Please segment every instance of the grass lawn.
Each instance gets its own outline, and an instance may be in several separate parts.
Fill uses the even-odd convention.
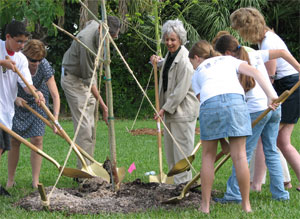
[[[299,218],[300,212],[300,192],[295,191],[298,181],[293,171],[290,169],[292,180],[293,188],[289,190],[290,194],[290,201],[281,202],[272,200],[269,190],[269,181],[266,182],[261,193],[257,193],[251,192],[250,196],[253,213],[248,215],[242,212],[240,205],[233,204],[225,205],[216,204],[211,206],[211,212],[210,216],[203,215],[195,209],[176,209],[172,211],[161,210],[149,211],[145,213],[129,214],[73,215],[68,215],[58,212],[29,212],[22,209],[13,207],[13,203],[34,190],[31,187],[31,178],[30,151],[27,147],[21,146],[21,155],[15,178],[17,185],[13,188],[9,190],[13,197],[0,197],[0,218],[60,218],[64,217],[79,218],[203,218],[209,217],[212,218]],[[158,174],[158,166],[157,145],[156,136],[133,136],[127,132],[126,127],[130,128],[132,124],[133,120],[116,120],[115,125],[117,149],[117,158],[118,166],[124,166],[127,170],[132,162],[135,162],[136,169],[131,175],[127,172],[124,181],[132,181],[139,177],[143,182],[148,182],[148,177],[143,173],[154,170]],[[62,165],[69,148],[67,143],[61,138],[52,134],[52,130],[47,128],[44,140],[44,151],[54,158]],[[99,122],[97,133],[97,141],[95,153],[96,161],[103,162],[109,154],[108,134],[108,130],[103,122]],[[54,185],[59,172],[55,166],[46,160],[43,161],[40,180],[46,187]],[[230,174],[232,162],[228,160],[216,175],[213,187],[213,189],[220,191],[219,197],[221,197],[226,188],[226,182]],[[2,156],[0,168],[1,173],[0,182],[5,187],[7,176],[7,152]],[[300,125],[298,124],[294,130],[292,139],[292,143],[300,152]],[[151,120],[147,121],[141,120],[135,124],[135,129],[144,128],[156,128],[155,122]],[[62,177],[58,183],[58,187],[73,187],[77,185],[71,178]],[[61,125],[70,136],[73,137],[73,126],[71,121],[62,121]],[[193,163],[195,169],[200,171],[201,161],[201,150],[199,150]],[[76,167],[76,157],[73,151],[67,165],[69,167]],[[165,157],[164,158],[164,172],[168,173]],[[196,136],[196,143],[200,136]]]

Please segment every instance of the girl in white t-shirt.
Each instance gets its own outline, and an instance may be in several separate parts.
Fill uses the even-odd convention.
[[[267,26],[263,16],[256,8],[240,8],[231,14],[230,19],[232,28],[238,31],[244,40],[257,44],[262,49],[283,49],[289,52],[289,51],[283,40],[277,35]],[[282,114],[277,141],[277,145],[294,171],[300,183],[300,154],[291,143],[291,135],[295,125],[300,117],[300,87],[282,104]],[[299,72],[295,71],[291,65],[281,58],[277,58],[268,62],[265,64],[270,77],[274,79],[274,87],[278,95],[279,95],[285,91],[291,89],[299,80]],[[300,185],[296,189],[300,191]]]
[[[268,98],[269,104],[277,98],[277,94],[272,87],[270,81],[263,77],[260,72],[243,61],[230,56],[220,56],[207,41],[201,40],[192,47],[189,53],[189,57],[195,71],[192,81],[193,88],[200,102],[200,111],[199,115],[201,139],[203,144],[201,175],[202,192],[201,211],[204,213],[209,213],[209,205],[214,175],[214,163],[216,155],[218,140],[224,138],[228,137],[231,156],[235,167],[242,197],[242,207],[245,212],[251,212],[251,207],[249,199],[250,182],[249,173],[245,149],[246,136],[252,135],[251,126],[251,121],[245,100],[244,91],[238,80],[237,73],[245,74],[254,77],[262,87]],[[277,105],[273,104],[269,106],[275,109]]]
[[[246,139],[246,150],[248,162],[251,160],[252,154],[257,144],[258,139],[261,135],[267,165],[270,175],[270,189],[272,194],[272,198],[278,200],[289,200],[289,194],[284,188],[282,169],[277,149],[276,142],[281,115],[281,109],[279,108],[275,111],[269,112],[252,130],[253,134]],[[264,77],[268,80],[268,75],[264,63],[274,58],[283,57],[292,63],[296,68],[300,68],[299,64],[289,53],[284,50],[266,50],[254,51],[247,53],[245,49],[239,45],[239,43],[236,38],[231,35],[224,35],[218,39],[215,45],[216,50],[225,55],[230,55],[246,61],[261,72]],[[267,98],[260,86],[255,83],[254,79],[248,76],[242,78],[240,74],[240,82],[244,89],[248,108],[252,121],[254,121],[264,110],[268,108]],[[224,203],[242,200],[233,167],[233,172],[227,183],[227,191],[222,199],[216,199],[217,202]]]

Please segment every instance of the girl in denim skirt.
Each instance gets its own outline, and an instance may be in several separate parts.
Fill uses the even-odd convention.
[[[252,134],[250,117],[245,100],[244,91],[238,79],[237,73],[245,74],[254,77],[261,86],[268,97],[268,102],[271,103],[278,97],[271,84],[260,72],[243,61],[230,56],[220,56],[207,41],[201,40],[192,47],[189,53],[189,57],[195,71],[192,81],[193,88],[200,102],[200,115],[199,113],[201,139],[203,147],[202,154],[201,180],[202,188],[202,197],[200,210],[204,213],[209,213],[209,205],[214,175],[214,163],[216,155],[218,142],[219,139],[228,137],[230,152],[236,171],[237,178],[241,193],[242,199],[242,209],[246,212],[251,212],[251,207],[249,199],[250,183],[248,166],[245,148],[246,137]],[[277,105],[270,103],[270,107],[275,110]]]

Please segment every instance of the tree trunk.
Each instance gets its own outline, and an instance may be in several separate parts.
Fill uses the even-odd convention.
[[[82,6],[81,5],[80,14],[79,27],[79,31],[83,29],[85,26],[87,21],[95,19],[87,12],[87,10]],[[87,6],[92,13],[98,17],[99,16],[98,9],[99,3],[98,5],[98,0],[83,0],[82,2]]]

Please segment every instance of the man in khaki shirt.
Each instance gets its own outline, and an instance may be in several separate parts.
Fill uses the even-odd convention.
[[[82,148],[93,157],[95,145],[93,133],[95,126],[94,112],[96,109],[96,101],[99,101],[103,114],[103,119],[107,125],[108,113],[108,109],[98,91],[96,77],[93,81],[93,84],[91,90],[89,90],[89,86],[92,79],[95,57],[81,45],[74,40],[69,48],[64,55],[62,63],[62,71],[61,84],[67,99],[67,101],[71,111],[74,128],[74,133],[77,128],[81,114],[84,116],[75,142],[82,147]],[[86,45],[97,54],[99,43],[99,24],[95,21],[89,21],[84,29],[79,32],[77,38]],[[120,28],[120,20],[116,17],[108,16],[109,33],[113,38],[117,38]],[[83,114],[83,105],[88,97],[88,101],[87,108]],[[80,160],[78,159],[77,163],[78,169],[82,167]],[[91,162],[86,159],[87,165]],[[94,95],[89,96],[90,91]]]

